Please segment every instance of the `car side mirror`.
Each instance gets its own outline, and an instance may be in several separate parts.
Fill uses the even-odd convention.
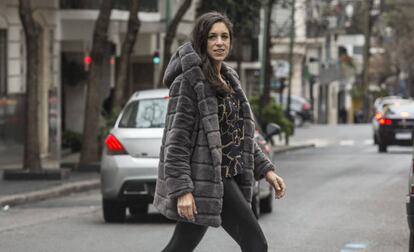
[[[267,123],[266,130],[266,138],[271,140],[272,136],[280,134],[281,130],[280,126],[275,123],[269,123],[268,125]]]

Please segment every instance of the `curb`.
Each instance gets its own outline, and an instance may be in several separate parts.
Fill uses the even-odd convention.
[[[308,148],[311,148],[317,146],[313,143],[309,143],[311,144],[294,145],[290,146],[286,146],[279,148],[277,147],[273,149],[273,152],[274,154],[287,152],[297,150]]]
[[[48,189],[39,190],[34,192],[24,193],[17,194],[8,196],[0,197],[0,207],[10,206],[14,206],[22,204],[44,200],[61,196],[66,195],[73,193],[96,189],[100,187],[100,179],[93,179],[91,180],[83,181],[66,183],[63,185],[56,186]]]

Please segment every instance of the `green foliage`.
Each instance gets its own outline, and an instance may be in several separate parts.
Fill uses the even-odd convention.
[[[67,131],[63,131],[62,136],[62,147],[71,149],[71,152],[76,152],[80,151],[82,143],[82,134],[80,133],[75,132],[66,130]]]
[[[380,89],[380,90],[372,92],[373,98],[374,101],[376,98],[383,97],[391,95],[390,94],[389,90],[385,89]]]
[[[362,99],[364,96],[364,92],[362,87],[360,86],[362,85],[354,85],[351,90],[351,97],[354,99]],[[377,99],[376,98],[390,95],[390,93],[388,89],[384,88],[380,88],[379,90],[371,91],[369,91],[369,95],[373,97],[373,99]]]
[[[282,107],[276,103],[271,98],[269,102],[262,109],[260,106],[260,101],[258,97],[253,97],[249,99],[253,113],[257,116],[261,115],[261,118],[256,118],[261,127],[264,129],[268,123],[275,123],[279,125],[284,133],[288,135],[293,135],[293,129],[294,125],[285,115]]]
[[[234,26],[233,29],[236,38],[241,35],[251,35],[253,32],[255,24],[258,20],[260,16],[260,12],[261,2],[260,0],[211,0],[207,1],[201,1],[201,2],[197,9],[197,16],[210,11],[215,11],[226,14],[232,22]]]
[[[357,85],[353,85],[353,86],[350,93],[351,93],[351,97],[354,99],[362,99],[362,98],[364,94],[364,92],[361,85],[357,83]]]
[[[115,123],[119,112],[112,112],[110,115],[102,116],[101,115],[99,127],[98,140],[97,138],[99,148],[102,148],[103,142]],[[67,130],[62,133],[62,147],[65,148],[70,148],[72,153],[73,152],[77,152],[81,151],[83,134]]]

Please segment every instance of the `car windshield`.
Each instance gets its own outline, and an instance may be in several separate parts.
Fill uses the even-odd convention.
[[[165,124],[165,120],[167,109],[168,104],[168,100],[163,98],[155,99],[145,99],[131,102],[126,108],[119,123],[118,128],[163,128]]]
[[[401,101],[403,102],[398,102],[393,104],[387,105],[385,107],[385,114],[390,115],[404,115],[404,114],[408,116],[409,115],[414,115],[414,102],[408,101]]]

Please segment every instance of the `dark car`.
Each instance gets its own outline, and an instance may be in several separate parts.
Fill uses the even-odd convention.
[[[375,134],[376,128],[378,128],[378,121],[377,119],[382,117],[385,108],[390,105],[397,103],[398,103],[402,100],[405,100],[401,97],[397,96],[386,96],[384,97],[380,97],[375,100],[373,107],[373,113],[374,115],[372,119],[373,132],[374,132],[373,136],[374,144],[378,144],[378,141]]]
[[[373,122],[374,136],[378,145],[378,152],[386,152],[388,146],[393,145],[397,145],[408,146],[412,144],[412,131],[414,124],[414,101],[405,99],[394,103],[389,104],[384,106],[382,111],[376,113],[375,118]]]

